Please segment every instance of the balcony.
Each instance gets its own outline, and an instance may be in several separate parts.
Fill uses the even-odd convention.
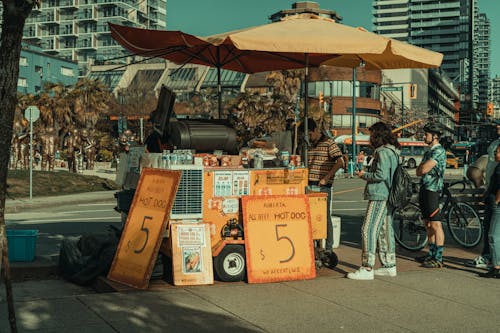
[[[62,9],[78,9],[79,5],[78,4],[78,0],[61,0],[59,4],[59,7]]]

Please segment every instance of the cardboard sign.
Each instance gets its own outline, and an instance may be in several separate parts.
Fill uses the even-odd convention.
[[[313,279],[316,275],[311,228],[309,203],[306,195],[297,195],[293,196],[242,196],[242,203],[246,253],[248,283],[260,283],[307,279]]]
[[[326,193],[308,193],[307,196],[309,200],[311,221],[312,233],[312,238],[316,240],[317,239],[326,239],[327,235],[327,206],[328,202]]]
[[[297,195],[304,194],[308,179],[308,173],[307,169],[298,168],[294,170],[286,169],[256,170],[251,170],[251,177],[250,182],[252,186],[249,193],[255,195]]]
[[[148,287],[149,281],[165,229],[168,217],[170,213],[181,178],[181,171],[143,168],[141,175],[132,203],[129,213],[108,277],[111,280],[137,288],[144,289]]]
[[[173,276],[174,285],[192,285],[213,284],[213,269],[209,225],[201,223],[200,224],[188,223],[171,223],[171,229]]]

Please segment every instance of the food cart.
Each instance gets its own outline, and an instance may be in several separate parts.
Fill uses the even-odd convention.
[[[243,224],[241,199],[246,196],[288,196],[307,195],[312,234],[312,239],[326,239],[327,194],[321,193],[306,193],[308,178],[308,171],[300,162],[300,157],[280,154],[274,148],[267,155],[265,149],[253,148],[242,151],[237,155],[232,150],[236,136],[233,129],[223,125],[190,121],[183,122],[178,121],[170,123],[170,138],[180,149],[158,153],[146,153],[144,147],[131,148],[128,154],[121,157],[117,175],[117,182],[124,189],[117,193],[117,210],[126,216],[140,175],[140,170],[144,167],[182,171],[182,175],[169,218],[169,225],[177,222],[202,223],[209,226],[210,242],[215,274],[221,281],[242,281],[246,275],[245,234]],[[335,267],[338,261],[335,253],[325,256],[321,250],[315,255],[317,267],[323,266]],[[168,267],[172,252],[171,243],[168,239],[161,245],[161,251],[166,257]],[[171,110],[172,103],[163,103],[171,97],[160,98],[158,105],[170,105],[166,109]],[[170,115],[161,119],[163,128],[168,128]],[[211,142],[205,138],[211,134],[216,138]],[[222,149],[233,152],[232,155],[222,153]]]

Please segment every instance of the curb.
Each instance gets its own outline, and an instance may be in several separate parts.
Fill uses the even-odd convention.
[[[114,190],[109,191],[104,191],[80,193],[60,196],[54,196],[34,198],[30,201],[29,199],[25,198],[17,200],[12,200],[10,199],[6,200],[6,206],[5,213],[18,213],[27,210],[68,205],[75,205],[83,203],[88,203],[101,202],[106,200],[115,201],[114,194],[118,191]]]

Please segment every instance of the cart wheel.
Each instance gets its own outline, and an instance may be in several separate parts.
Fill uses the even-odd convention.
[[[244,280],[246,276],[246,272],[245,251],[244,247],[240,245],[226,245],[217,257],[214,258],[214,269],[217,276],[220,281],[229,282],[235,282]]]
[[[322,257],[322,261],[323,265],[331,269],[332,269],[338,265],[338,259],[337,255],[333,252],[325,252]]]

